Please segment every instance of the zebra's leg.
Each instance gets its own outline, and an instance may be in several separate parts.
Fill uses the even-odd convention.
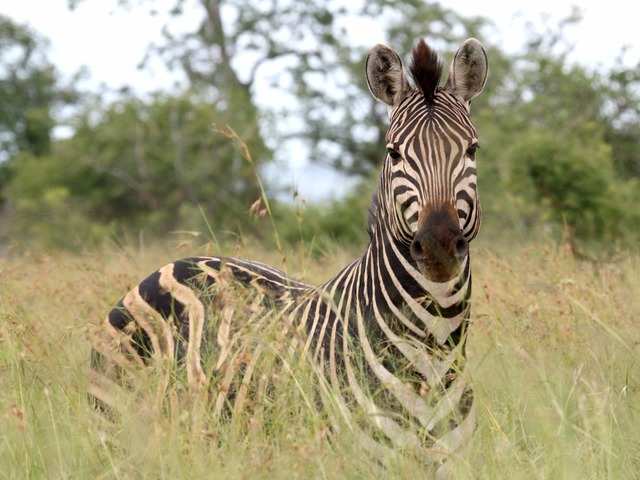
[[[457,419],[452,422],[450,431],[436,441],[436,448],[446,452],[446,456],[437,470],[436,475],[437,480],[444,480],[453,478],[453,473],[451,467],[452,461],[455,461],[455,457],[461,457],[470,446],[472,436],[476,428],[476,416],[473,389],[467,386],[459,402]]]
[[[155,397],[154,408],[160,408],[169,383],[175,342],[169,321],[142,299],[138,289],[134,289],[125,296],[120,306],[114,308],[104,322],[95,329],[91,336],[92,350],[91,369],[89,379],[89,394],[111,410],[118,410],[116,398],[127,390],[119,386],[126,382],[125,376],[133,377],[134,381],[139,376],[140,368],[150,362],[157,367],[160,375]]]
[[[151,343],[151,359],[160,374],[160,379],[157,387],[154,405],[156,409],[160,408],[164,399],[169,383],[172,365],[174,358],[174,339],[168,319],[155,309],[141,297],[139,289],[133,289],[125,296],[123,303],[136,323],[144,332]]]
[[[188,286],[178,281],[174,276],[174,264],[170,264],[159,270],[160,275],[159,282],[160,287],[184,306],[184,314],[188,323],[188,342],[186,358],[187,377],[190,388],[195,391],[199,391],[208,384],[207,379],[202,368],[200,350],[202,340],[205,318],[205,307],[202,301],[194,290]]]
[[[204,321],[204,307],[193,290],[177,281],[187,281],[185,272],[192,277],[202,272],[196,268],[193,262],[179,261],[168,265],[150,275],[127,294],[119,304],[95,330],[91,336],[92,351],[92,369],[89,386],[91,395],[105,404],[114,403],[114,396],[108,393],[104,379],[111,379],[122,385],[123,376],[130,374],[135,378],[140,372],[140,367],[151,363],[158,367],[161,375],[154,404],[160,407],[170,380],[171,366],[176,359],[176,342],[182,344],[184,339],[175,339],[173,327],[180,332],[185,324],[190,330],[187,356],[191,361],[191,372],[203,371],[199,365],[194,366],[194,359],[199,362],[200,334]],[[172,274],[175,264],[189,265],[189,269],[181,268],[181,277],[177,280]]]
[[[122,386],[125,375],[132,374],[145,363],[134,346],[133,335],[136,327],[121,301],[101,323],[90,328],[89,340],[92,347],[90,365],[88,392],[90,403],[103,412],[115,413],[118,409],[117,400],[125,391]]]

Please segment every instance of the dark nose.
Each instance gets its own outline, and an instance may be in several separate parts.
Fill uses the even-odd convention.
[[[410,253],[413,259],[417,261],[424,261],[442,263],[459,262],[463,260],[468,252],[468,243],[462,234],[457,218],[453,218],[449,212],[440,211],[431,213],[427,218],[423,225],[416,234],[410,246]]]
[[[453,256],[460,261],[464,259],[468,252],[468,242],[461,234],[456,236],[452,237],[450,241],[446,240],[442,242],[430,235],[426,234],[415,237],[410,246],[410,253],[413,258],[418,261],[426,259],[429,253],[436,255],[449,256]]]

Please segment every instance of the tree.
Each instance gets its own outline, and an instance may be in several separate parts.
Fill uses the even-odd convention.
[[[492,108],[481,110],[476,118],[481,134],[482,149],[479,156],[481,189],[485,216],[496,232],[507,229],[538,230],[543,223],[560,225],[574,251],[578,244],[594,240],[623,240],[631,234],[637,238],[637,232],[628,226],[635,224],[633,212],[627,207],[640,199],[637,181],[627,180],[634,175],[631,166],[640,153],[640,147],[630,139],[640,126],[640,117],[634,109],[634,77],[626,70],[602,74],[571,63],[568,58],[572,46],[563,44],[566,28],[579,22],[578,11],[570,17],[540,32],[531,32],[528,44],[524,51],[512,57],[508,79],[490,100]],[[482,178],[487,175],[492,178],[491,189],[482,188]]]
[[[477,18],[466,19],[436,2],[375,0],[356,2],[349,6],[334,0],[266,0],[258,2],[239,0],[175,0],[168,9],[167,23],[163,29],[164,43],[150,47],[147,57],[161,56],[171,68],[178,68],[187,78],[191,88],[206,89],[220,112],[229,109],[244,110],[244,114],[233,127],[251,146],[262,137],[270,139],[269,144],[273,149],[288,139],[302,140],[310,146],[314,160],[326,163],[347,172],[366,176],[379,165],[386,122],[386,110],[370,97],[363,78],[363,64],[367,49],[377,42],[387,41],[404,54],[408,54],[417,38],[425,36],[444,50],[453,50],[465,36],[477,34],[487,21]],[[263,68],[276,61],[280,73],[271,86],[283,100],[280,105],[269,110],[263,110],[255,88]],[[349,36],[351,21],[366,21],[379,31],[370,45],[353,45]],[[201,11],[199,24],[192,32],[176,33],[172,27],[174,17]],[[127,7],[144,5],[156,13],[162,6],[158,0],[125,0],[118,3]],[[71,7],[88,0],[70,0]],[[270,120],[261,122],[260,115]]]
[[[544,205],[547,209],[549,219],[564,227],[566,240],[575,252],[578,242],[593,239],[618,240],[623,231],[626,204],[615,186],[615,172],[611,155],[611,148],[603,140],[596,125],[584,125],[581,132],[569,137],[546,130],[532,129],[523,137],[511,151],[514,160],[515,182],[521,193],[531,201]]]
[[[445,58],[467,36],[485,37],[491,25],[483,18],[466,18],[434,2],[373,0],[348,5],[330,0],[173,0],[166,14],[163,42],[150,46],[146,59],[159,56],[187,78],[187,88],[178,95],[157,95],[148,102],[126,96],[111,105],[86,103],[86,110],[77,119],[72,139],[50,142],[50,126],[39,130],[47,135],[6,135],[2,138],[46,138],[47,142],[13,144],[11,168],[0,172],[25,231],[36,226],[26,221],[47,212],[58,221],[92,222],[102,229],[147,227],[159,231],[194,224],[200,203],[219,227],[234,224],[259,195],[252,170],[227,140],[213,132],[211,124],[232,126],[246,143],[258,164],[268,161],[289,138],[302,140],[310,146],[313,158],[371,182],[373,172],[382,160],[387,111],[368,94],[363,77],[363,63],[368,47],[349,36],[353,22],[362,22],[380,32],[372,42],[385,41],[407,55],[417,37],[426,36]],[[564,43],[564,29],[579,22],[578,10],[557,25],[531,32],[525,50],[509,56],[487,41],[492,73],[485,94],[471,105],[480,134],[479,181],[486,223],[496,231],[519,228],[528,233],[543,223],[568,226],[572,237],[609,239],[630,222],[628,212],[619,206],[638,202],[638,182],[626,179],[638,175],[640,119],[637,71],[620,65],[605,75],[569,62],[570,45]],[[349,228],[318,210],[312,213],[318,230],[349,232]],[[187,11],[199,13],[197,28],[185,33],[175,31],[172,24]],[[119,0],[118,5],[159,9],[160,0]],[[51,119],[51,101],[45,115],[28,115],[17,106],[24,124],[38,125],[37,118]],[[266,90],[281,100],[266,104],[259,95]],[[274,85],[265,87],[267,69],[283,72],[272,78]],[[348,219],[347,211],[332,203],[331,210]],[[366,200],[369,182],[355,194]],[[291,210],[274,209],[284,222]],[[60,231],[83,231],[65,227]]]
[[[29,153],[33,155],[44,155],[50,151],[52,130],[55,124],[54,111],[57,106],[71,102],[76,98],[73,88],[60,86],[57,72],[46,56],[47,42],[30,29],[14,22],[6,16],[0,15],[0,106],[0,184],[0,213],[5,208],[6,190],[12,176],[12,164],[19,152]]]
[[[55,142],[49,154],[41,155],[25,152],[18,155],[13,166],[13,178],[8,189],[8,198],[14,206],[13,233],[24,237],[31,236],[58,245],[78,244],[97,239],[108,233],[134,232],[141,229],[158,234],[177,228],[200,227],[202,221],[199,205],[217,227],[237,225],[246,216],[246,209],[259,195],[255,181],[253,168],[228,139],[214,132],[214,124],[221,124],[221,116],[194,93],[177,96],[160,95],[147,102],[126,96],[113,104],[88,106],[86,112],[75,120],[75,135],[68,139]]]
[[[617,170],[622,177],[631,176],[640,179],[640,62],[632,67],[627,67],[623,64],[624,52],[622,52],[615,67],[608,74],[605,80],[606,98],[603,110],[607,125],[605,135],[606,140],[612,146],[614,159]]]
[[[0,15],[0,105],[0,161],[6,161],[18,151],[26,151],[36,154],[46,153],[50,147],[52,129],[54,125],[52,110],[57,101],[61,99],[61,92],[57,87],[57,73],[45,56],[46,42],[31,30],[15,23],[7,17]]]

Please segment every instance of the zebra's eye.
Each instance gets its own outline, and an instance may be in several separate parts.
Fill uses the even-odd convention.
[[[477,150],[479,147],[478,143],[475,143],[471,145],[467,148],[466,155],[471,156],[469,157],[474,158]]]
[[[397,151],[392,148],[387,148],[387,152],[389,156],[390,156],[392,160],[397,161],[401,159],[401,155]]]

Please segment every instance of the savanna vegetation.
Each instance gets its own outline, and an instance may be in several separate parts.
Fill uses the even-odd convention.
[[[178,399],[163,411],[153,410],[153,376],[145,376],[135,401],[123,398],[124,414],[116,423],[107,423],[86,401],[88,345],[87,324],[101,318],[120,294],[169,257],[222,251],[266,260],[283,267],[282,259],[276,252],[238,244],[222,246],[189,241],[163,247],[103,248],[83,255],[64,253],[1,260],[3,287],[0,293],[0,409],[1,415],[0,470],[5,478],[421,478],[427,478],[419,459],[398,452],[385,467],[364,453],[347,429],[329,437],[326,423],[309,401],[316,386],[305,366],[291,365],[291,377],[283,375],[266,416],[234,418],[231,423],[212,420],[174,386],[167,396]],[[635,479],[640,478],[640,410],[640,337],[636,321],[640,307],[640,257],[627,255],[603,266],[578,260],[567,250],[548,242],[499,254],[490,248],[475,249],[475,285],[468,368],[476,393],[479,425],[470,449],[455,462],[455,478],[467,479]],[[357,253],[335,246],[317,259],[303,249],[288,252],[284,266],[292,273],[318,283]],[[269,347],[271,338],[263,332],[255,339]]]
[[[192,401],[155,412],[144,398],[144,386],[120,420],[107,424],[86,402],[87,326],[99,320],[125,291],[168,260],[194,254],[231,254],[267,261],[311,282],[320,282],[355,256],[366,241],[366,213],[384,151],[386,112],[367,92],[362,72],[367,47],[381,40],[408,54],[416,38],[425,35],[446,59],[462,39],[476,35],[488,49],[491,72],[486,91],[472,107],[481,142],[478,159],[484,225],[473,245],[474,288],[468,370],[475,386],[479,423],[472,445],[455,463],[455,478],[640,479],[640,329],[640,256],[640,70],[627,64],[622,49],[613,68],[594,70],[572,62],[564,32],[581,26],[578,10],[559,23],[530,29],[527,43],[516,53],[505,51],[489,18],[469,18],[434,2],[373,0],[351,4],[318,0],[249,2],[236,0],[127,0],[114,3],[114,8],[144,8],[166,19],[164,43],[151,45],[140,67],[161,59],[181,80],[174,88],[143,95],[130,91],[83,92],[81,74],[66,80],[48,58],[47,40],[30,28],[0,15],[0,477],[22,478],[420,478],[421,460],[399,452],[384,467],[364,455],[347,429],[329,437],[326,424],[307,402],[312,381],[304,365],[294,365],[263,422],[241,417],[225,424],[211,420]],[[312,161],[340,171],[356,185],[340,197],[313,204],[305,201],[295,190],[269,181],[296,151],[295,141],[309,149]],[[363,42],[348,35],[353,19],[379,26],[379,35]],[[201,14],[192,31],[174,31],[172,25],[188,11]],[[276,107],[265,104],[260,96],[275,92],[286,100]],[[69,0],[70,9],[98,0]]]
[[[335,2],[310,0],[292,2],[180,1],[166,3],[150,0],[114,1],[114,8],[142,8],[166,19],[163,43],[151,45],[141,65],[162,59],[181,81],[171,89],[141,96],[131,91],[84,92],[75,77],[64,81],[47,57],[47,41],[28,28],[2,16],[0,27],[1,98],[0,131],[1,242],[15,246],[49,246],[75,249],[128,235],[161,238],[173,230],[206,231],[206,220],[219,235],[248,234],[268,242],[268,219],[245,214],[260,195],[255,173],[286,179],[286,158],[300,154],[296,145],[306,145],[313,161],[339,170],[356,181],[356,189],[321,205],[308,205],[293,191],[266,181],[266,192],[280,200],[273,208],[282,238],[286,243],[333,240],[348,244],[364,239],[364,212],[375,184],[375,170],[384,156],[385,108],[370,98],[363,77],[363,62],[370,42],[383,41],[408,54],[417,37],[426,36],[445,59],[461,40],[473,34],[488,48],[492,76],[484,94],[472,105],[481,141],[479,181],[485,215],[483,236],[498,238],[509,232],[516,239],[547,237],[568,241],[575,250],[609,253],[638,241],[639,210],[632,207],[640,197],[640,68],[623,61],[624,50],[611,53],[619,59],[609,70],[593,70],[571,62],[565,31],[581,27],[578,9],[559,24],[530,29],[528,42],[515,54],[499,48],[499,35],[488,18],[467,18],[437,3],[371,1],[346,7]],[[380,34],[370,40],[349,37],[350,21],[379,26]],[[220,132],[230,125],[251,151],[252,163]],[[173,31],[173,27],[186,12],[202,14],[192,31]],[[274,106],[263,99],[271,95],[283,99]],[[71,133],[63,138],[53,134],[59,126]],[[85,0],[75,1],[69,7],[81,8]]]

